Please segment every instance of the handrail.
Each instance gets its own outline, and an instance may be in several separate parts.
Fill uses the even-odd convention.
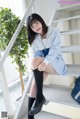
[[[15,42],[18,35],[21,30],[21,29],[23,26],[24,22],[28,15],[28,14],[27,10],[28,12],[31,8],[35,0],[31,0],[27,9],[23,18],[19,24],[16,30],[11,39],[11,40],[8,45],[3,56],[0,61],[0,71],[3,64],[11,49],[14,43]]]
[[[3,65],[4,62],[12,47],[21,29],[23,25],[26,18],[27,18],[28,12],[30,10],[34,3],[33,4],[34,0],[31,0],[27,9],[23,18],[17,28],[11,39],[11,40],[7,48],[6,49],[4,54],[0,61],[0,82],[2,87],[4,100],[5,101],[5,105],[8,113],[8,117],[10,117],[12,119],[14,118],[15,110],[15,106],[12,102],[10,96],[8,88],[8,86],[5,75]]]
[[[26,94],[28,94],[30,89],[33,78],[33,73],[31,73],[29,77],[28,81],[26,85],[26,88],[23,93],[22,97],[20,101],[20,103],[15,113],[14,118],[15,119],[21,119],[19,118],[23,116],[22,115],[26,113],[26,109],[25,108],[23,109],[22,110],[26,96]]]
[[[50,17],[49,25],[47,26],[51,26],[52,22],[53,18],[54,20],[55,15],[57,12],[57,10],[55,10],[52,14],[51,19]]]

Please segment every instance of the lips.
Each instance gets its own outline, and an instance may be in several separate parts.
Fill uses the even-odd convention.
[[[40,28],[36,30],[39,31],[40,31],[40,29]]]

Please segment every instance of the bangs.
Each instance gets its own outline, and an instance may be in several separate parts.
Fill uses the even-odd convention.
[[[29,25],[30,27],[39,20],[35,19],[32,19],[33,20],[30,20]]]

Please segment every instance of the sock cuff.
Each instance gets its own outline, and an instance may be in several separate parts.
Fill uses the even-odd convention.
[[[38,69],[34,69],[33,72],[38,72],[42,74],[43,74],[43,71],[39,71]]]
[[[30,96],[29,95],[29,99],[35,100],[35,98]]]

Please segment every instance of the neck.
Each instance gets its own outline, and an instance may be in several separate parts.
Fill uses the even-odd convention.
[[[47,33],[43,34],[41,36],[42,40],[43,39],[47,37]]]

